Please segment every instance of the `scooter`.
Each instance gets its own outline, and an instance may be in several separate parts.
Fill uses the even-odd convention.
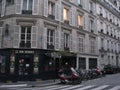
[[[71,68],[64,69],[60,69],[58,73],[59,78],[62,84],[70,83],[74,84],[78,84],[82,82],[82,79],[79,74],[75,69],[71,67]]]

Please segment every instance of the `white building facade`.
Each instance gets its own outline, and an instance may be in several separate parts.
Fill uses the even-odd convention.
[[[0,0],[0,16],[1,14],[0,23],[0,46],[1,50],[0,55],[5,58],[8,56],[8,61],[9,68],[4,68],[7,66],[0,66],[5,69],[1,69],[3,73],[9,73],[14,75],[24,76],[25,72],[22,73],[20,65],[25,64],[25,66],[29,67],[31,66],[32,75],[37,75],[39,76],[42,72],[41,68],[48,74],[47,70],[50,71],[54,70],[51,65],[57,66],[58,64],[59,69],[61,65],[65,66],[66,65],[74,66],[74,67],[86,69],[90,69],[98,67],[102,67],[102,65],[109,64],[119,65],[120,61],[120,54],[119,56],[120,50],[120,23],[119,10],[120,2],[116,0],[113,5],[109,0]],[[54,52],[60,53],[56,56],[56,58],[54,54],[53,56],[56,61],[54,63],[51,53]],[[113,8],[109,8],[109,4]],[[3,57],[1,61],[4,63]],[[27,71],[27,72],[29,76],[29,71]],[[116,10],[110,10],[115,9]],[[44,55],[41,54],[44,53]],[[49,55],[50,52],[50,57]]]

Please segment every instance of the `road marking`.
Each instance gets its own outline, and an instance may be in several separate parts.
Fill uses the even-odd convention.
[[[55,90],[58,89],[56,90],[60,89],[60,90],[64,88],[64,89],[72,86],[70,85],[64,85],[62,86],[51,88],[53,90]],[[46,89],[46,90],[50,90],[51,89]]]
[[[101,90],[109,86],[110,85],[103,85],[96,88],[90,90]]]
[[[74,85],[76,86],[71,85],[71,87],[62,89],[59,90],[65,90],[74,89],[82,86],[84,85]]]
[[[95,86],[96,85],[89,85],[91,86],[86,86],[81,88],[75,89],[73,90],[83,90],[91,88]]]
[[[108,90],[120,90],[120,86],[116,86],[110,89]]]
[[[26,84],[18,84],[16,85],[0,85],[0,88],[7,87],[5,88],[12,87],[24,87],[28,85]]]

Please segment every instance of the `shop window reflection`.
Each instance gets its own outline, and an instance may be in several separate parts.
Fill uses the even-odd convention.
[[[0,56],[0,73],[5,73],[5,66],[6,68],[5,61],[6,57],[1,55]]]

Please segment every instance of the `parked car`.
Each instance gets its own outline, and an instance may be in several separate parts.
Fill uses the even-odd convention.
[[[72,67],[70,68],[60,69],[58,73],[59,78],[61,82],[61,83],[66,84],[64,83],[69,83],[76,84],[81,83],[82,80],[78,72]]]
[[[106,74],[113,74],[119,72],[119,67],[114,65],[109,64],[104,66],[104,71],[105,69]]]

